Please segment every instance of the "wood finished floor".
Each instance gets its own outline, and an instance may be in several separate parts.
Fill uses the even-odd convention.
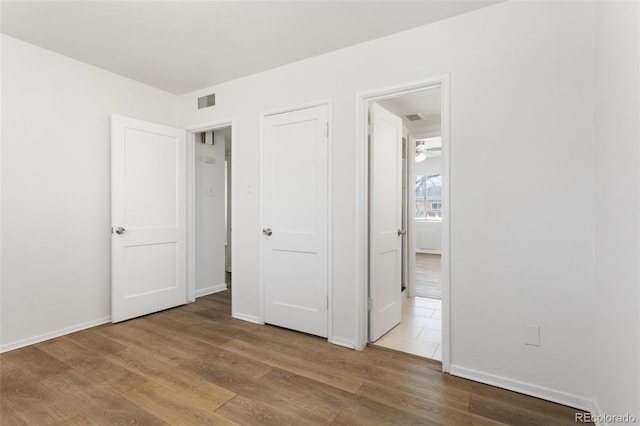
[[[166,424],[255,425],[438,425],[551,425],[574,424],[574,409],[443,374],[439,363],[370,347],[360,352],[330,344],[322,339],[270,326],[261,326],[230,318],[230,295],[228,291],[198,299],[195,303],[122,323],[104,325],[0,355],[0,425],[111,425],[115,424],[152,425]]]

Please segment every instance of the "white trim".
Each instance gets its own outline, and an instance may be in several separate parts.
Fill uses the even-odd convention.
[[[591,410],[589,410],[593,417],[600,418],[605,418],[605,413],[601,408],[597,400],[593,400],[591,404]],[[599,426],[609,426],[609,423],[603,422],[596,422],[595,424]]]
[[[329,340],[330,343],[344,347],[351,349],[355,349],[355,345],[353,341],[351,340],[333,337],[333,338]]]
[[[488,373],[454,365],[451,364],[449,374],[482,383],[550,401],[571,407],[591,412],[594,408],[595,403],[592,399],[582,396],[560,391],[545,387]]]
[[[83,330],[111,322],[111,316],[107,316],[99,319],[68,327],[33,337],[0,346],[0,353],[2,353],[35,344]]]
[[[235,312],[236,313],[232,313],[232,317],[241,320],[261,325],[264,325],[264,322],[260,320],[257,316],[251,315]]]
[[[451,284],[450,277],[451,269],[450,254],[451,210],[450,195],[451,169],[450,108],[450,82],[448,74],[441,77],[441,119],[442,161],[443,171],[442,197],[443,207],[441,213],[441,233],[441,255],[442,289],[441,299],[442,303],[442,366],[444,372],[449,372],[451,363]]]
[[[333,219],[333,160],[332,162],[333,154],[333,98],[326,99],[327,113],[327,170],[327,296],[328,300],[327,319],[327,340],[334,343],[333,331]],[[343,342],[338,337],[337,342]],[[335,343],[342,346],[342,343]],[[349,347],[353,348],[353,345]]]
[[[187,135],[187,193],[187,239],[186,243],[187,259],[187,302],[190,303],[194,302],[196,297],[195,283],[196,277],[195,252],[196,248],[195,237],[195,210],[195,142],[195,132],[188,132]]]
[[[408,173],[406,185],[407,185],[407,228],[408,248],[407,253],[408,257],[408,272],[407,276],[408,282],[408,297],[415,297],[415,292],[416,244],[416,229],[415,206],[415,161],[413,161],[413,156],[415,152],[415,135],[409,132],[408,143],[411,149],[408,148],[406,157]]]
[[[202,132],[211,131],[222,128],[231,127],[232,141],[234,140],[235,119],[226,119],[213,122],[190,126],[186,128],[187,134],[187,302],[191,303],[204,294],[196,294],[196,285],[195,281],[196,273],[196,260],[195,225],[196,221],[195,214],[195,153],[195,135]],[[232,170],[232,186],[233,188],[234,156],[231,154]],[[234,301],[233,294],[231,302],[233,313]],[[233,204],[234,197],[232,197],[232,212],[234,211]],[[232,258],[233,260],[233,253],[231,253]]]
[[[205,288],[200,289],[196,290],[195,296],[196,298],[216,293],[221,292],[227,290],[227,286],[226,283],[221,283],[223,284],[219,284]]]
[[[327,340],[333,343],[333,293],[332,289],[333,285],[332,260],[333,252],[332,248],[333,242],[333,202],[333,164],[332,160],[333,148],[333,98],[327,98],[287,107],[278,108],[260,113],[259,175],[262,179],[263,173],[264,119],[270,116],[322,106],[327,106],[328,133],[327,138],[327,295],[329,302],[327,313]],[[260,272],[259,283],[259,323],[264,325],[265,298],[263,264],[264,239],[260,237],[259,251],[260,255],[258,266]],[[262,222],[264,205],[262,185],[261,180],[259,202],[260,226],[263,226]],[[346,347],[354,348],[352,344]]]
[[[260,118],[263,118],[274,115],[302,110],[327,105],[330,113],[331,111],[332,98],[326,98],[306,103],[303,103],[291,106],[282,107],[273,109],[262,113]]]
[[[199,133],[203,132],[210,131],[226,127],[233,126],[235,119],[222,119],[224,120],[219,120],[211,122],[193,125],[186,127],[186,131],[190,133]]]
[[[356,116],[355,177],[356,193],[356,239],[355,244],[356,278],[355,295],[356,302],[355,311],[355,333],[357,344],[356,349],[361,350],[366,347],[368,338],[368,314],[367,310],[368,286],[368,206],[367,202],[368,186],[368,107],[370,103],[411,93],[437,86],[441,86],[442,118],[443,198],[442,225],[442,322],[443,330],[442,341],[443,353],[442,366],[444,373],[449,371],[451,357],[450,334],[451,311],[450,306],[450,264],[448,252],[450,231],[449,226],[450,208],[449,204],[450,158],[449,121],[449,74],[379,89],[360,92],[355,94]]]
[[[259,214],[259,225],[256,231],[259,235],[259,250],[258,269],[259,273],[258,284],[258,319],[260,324],[264,324],[265,313],[264,266],[264,238],[260,233],[266,224],[263,223],[264,217],[264,199],[263,194],[264,158],[264,121],[266,117],[266,113],[261,113],[260,116],[259,139],[259,147],[258,151],[259,159],[259,166],[258,170],[259,182],[259,204],[258,208]]]

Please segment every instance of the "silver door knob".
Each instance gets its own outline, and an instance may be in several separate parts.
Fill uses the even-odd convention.
[[[117,227],[115,231],[117,233],[115,234],[122,235],[126,230],[122,227]]]
[[[267,236],[271,236],[273,232],[272,232],[271,228],[263,228],[263,234],[265,234]]]
[[[399,236],[402,235],[406,234],[407,231],[402,229],[398,229],[397,232],[397,233]]]

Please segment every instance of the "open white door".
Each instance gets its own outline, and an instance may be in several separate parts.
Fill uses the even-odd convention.
[[[187,303],[186,276],[186,134],[184,130],[114,115],[112,119],[111,147],[112,155],[112,322],[117,322]]]
[[[402,223],[402,120],[377,104],[372,104],[370,110],[370,121],[372,128],[369,153],[370,157],[369,222],[370,231],[369,242],[369,294],[371,301],[371,307],[369,315],[369,339],[373,342],[377,340],[401,321],[401,300],[402,236],[405,231],[401,229]]]
[[[263,125],[263,271],[265,302],[265,322],[323,337],[327,337],[328,311],[327,287],[328,279],[327,163],[328,123],[328,109],[326,105],[264,117]]]

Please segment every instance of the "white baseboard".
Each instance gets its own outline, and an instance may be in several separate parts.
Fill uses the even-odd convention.
[[[333,337],[329,342],[333,344],[337,345],[351,349],[355,349],[355,345],[353,341],[337,337]]]
[[[441,254],[441,250],[420,249],[415,249],[416,253],[427,254]]]
[[[582,396],[564,392],[512,379],[454,365],[451,364],[449,374],[509,390],[561,404],[572,407],[591,412],[594,404],[592,399]]]
[[[250,322],[257,324],[263,324],[258,317],[251,315],[244,314],[235,312],[237,313],[232,313],[232,317],[238,319]]]
[[[111,322],[111,316],[68,327],[22,340],[16,342],[5,344],[0,346],[0,353],[2,353],[31,345],[55,338],[93,327]]]
[[[195,296],[196,298],[208,295],[227,290],[227,286],[225,283],[221,284],[220,284],[201,289],[197,289],[196,292]]]

